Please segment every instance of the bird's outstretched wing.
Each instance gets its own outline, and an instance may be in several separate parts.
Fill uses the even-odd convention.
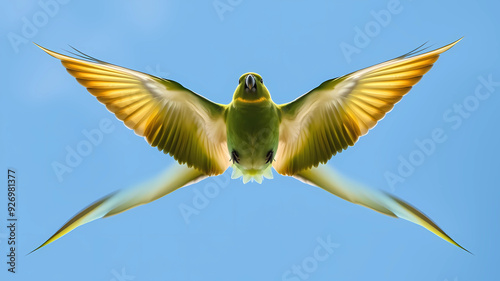
[[[181,165],[185,163],[190,167],[194,167],[208,175],[215,175],[223,173],[229,166],[229,154],[227,150],[226,130],[224,113],[226,106],[214,103],[187,89],[175,81],[164,79],[104,62],[82,54],[82,59],[75,58],[60,54],[39,46],[43,50],[53,57],[60,59],[63,65],[71,75],[112,112],[120,120],[129,128],[134,130],[137,135],[145,137],[149,144],[158,149],[173,156]]]
[[[318,165],[320,166],[298,172],[294,177],[308,184],[319,187],[347,201],[364,206],[389,216],[400,218],[410,221],[423,227],[450,243],[459,247],[468,252],[468,251],[457,243],[451,238],[427,216],[414,207],[402,200],[394,196],[379,190],[373,190],[345,179],[341,175],[325,165]]]
[[[319,86],[292,102],[278,106],[282,113],[279,136],[279,145],[273,166],[280,174],[293,175],[300,171],[326,162],[334,155],[352,145],[390,111],[393,107],[422,77],[431,67],[441,54],[456,44],[459,40],[430,52],[414,55],[420,51],[416,50],[394,59],[352,73],[341,77],[326,81]]]
[[[56,233],[45,242],[33,251],[33,252],[57,240],[77,227],[97,219],[112,216],[141,205],[149,203],[164,196],[169,193],[184,186],[192,184],[204,179],[208,176],[194,168],[190,168],[185,165],[180,165],[176,164],[157,178],[143,184],[127,189],[120,190],[110,194],[100,199],[81,211],[60,228]]]

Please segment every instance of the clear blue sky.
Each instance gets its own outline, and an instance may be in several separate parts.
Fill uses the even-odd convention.
[[[460,2],[454,1],[252,1],[245,0],[195,1],[68,1],[42,0],[38,1],[4,1],[0,10],[1,31],[0,52],[2,81],[0,121],[1,172],[0,209],[0,280],[7,280],[306,280],[491,280],[495,278],[499,261],[500,213],[498,178],[499,158],[497,121],[500,117],[500,87],[494,84],[487,88],[480,79],[500,81],[499,56],[500,45],[498,3],[491,1]],[[439,47],[464,36],[464,40],[442,56],[435,66],[383,121],[353,147],[333,158],[329,163],[345,174],[371,186],[391,192],[423,210],[457,241],[475,254],[470,255],[412,223],[387,217],[335,197],[324,191],[278,175],[260,185],[231,181],[193,215],[187,218],[179,211],[182,206],[193,206],[193,200],[214,178],[177,191],[155,202],[107,219],[96,221],[79,228],[47,247],[31,255],[25,255],[55,232],[66,220],[93,201],[113,191],[147,180],[174,162],[127,129],[68,74],[56,59],[51,58],[33,45],[32,41],[57,51],[68,50],[70,45],[102,60],[172,79],[216,102],[229,103],[240,74],[251,71],[261,74],[276,103],[284,103],[296,98],[324,81],[403,54],[428,41],[432,47]],[[8,273],[6,264],[7,236],[6,169],[14,167],[18,175],[17,212],[17,274]],[[87,139],[83,131],[100,130],[100,122],[109,122],[108,129],[75,168],[58,178],[53,168],[53,162],[65,163],[68,150],[76,149]],[[416,143],[432,137],[435,129],[444,131],[446,141],[435,144],[434,151],[424,154]],[[410,171],[400,173],[397,168],[412,157],[424,155]],[[329,240],[336,246],[321,250],[327,257],[319,261],[313,253]],[[489,96],[479,99],[474,96],[477,87],[488,90]],[[389,173],[401,176],[401,181],[391,184],[386,180]],[[286,274],[295,267],[302,267],[302,275]],[[222,183],[231,174],[228,170],[221,178]]]

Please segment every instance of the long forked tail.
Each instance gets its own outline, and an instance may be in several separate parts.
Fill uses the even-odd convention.
[[[402,200],[394,196],[382,191],[370,189],[358,184],[343,178],[341,175],[325,165],[299,172],[294,177],[308,184],[319,187],[343,199],[369,208],[389,216],[401,218],[422,226],[446,241],[470,253],[470,252],[458,244],[439,227],[428,217],[419,210]]]
[[[190,168],[185,165],[174,164],[174,166],[168,169],[158,177],[146,183],[130,188],[117,191],[106,196],[100,199],[78,213],[65,224],[52,236],[46,241],[38,247],[29,253],[30,254],[39,249],[55,241],[79,226],[100,218],[112,216],[130,209],[153,201],[179,188],[200,181],[208,176],[193,168]]]

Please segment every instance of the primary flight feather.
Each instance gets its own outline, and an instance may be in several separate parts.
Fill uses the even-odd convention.
[[[420,225],[447,241],[463,249],[431,220],[418,210],[402,200],[386,193],[369,189],[343,179],[340,175],[323,165],[336,154],[355,144],[358,139],[376,125],[393,107],[430,69],[439,56],[456,44],[459,40],[425,54],[417,50],[391,60],[327,81],[290,103],[278,105],[273,102],[261,76],[255,73],[244,73],[240,78],[231,103],[227,105],[215,103],[185,88],[177,82],[110,64],[80,53],[77,58],[64,55],[39,46],[43,51],[60,60],[69,73],[129,128],[159,150],[169,154],[180,163],[155,180],[135,187],[118,191],[99,200],[76,215],[36,250],[56,240],[78,226],[99,218],[111,216],[137,206],[151,202],[179,188],[222,173],[231,165],[233,171],[232,178],[242,177],[244,182],[253,181],[262,182],[263,177],[272,178],[272,167],[280,174],[294,177],[304,182],[321,188],[348,201],[370,208],[384,214],[405,219]]]

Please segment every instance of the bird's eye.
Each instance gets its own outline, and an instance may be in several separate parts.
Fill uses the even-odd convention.
[[[263,79],[261,77],[260,82],[261,83],[263,84]]]
[[[239,163],[240,159],[238,153],[234,150],[233,149],[231,156],[231,160],[232,158],[233,163]]]
[[[266,164],[269,163],[270,163],[274,160],[273,158],[274,154],[273,150],[271,150],[267,153],[266,158]]]

